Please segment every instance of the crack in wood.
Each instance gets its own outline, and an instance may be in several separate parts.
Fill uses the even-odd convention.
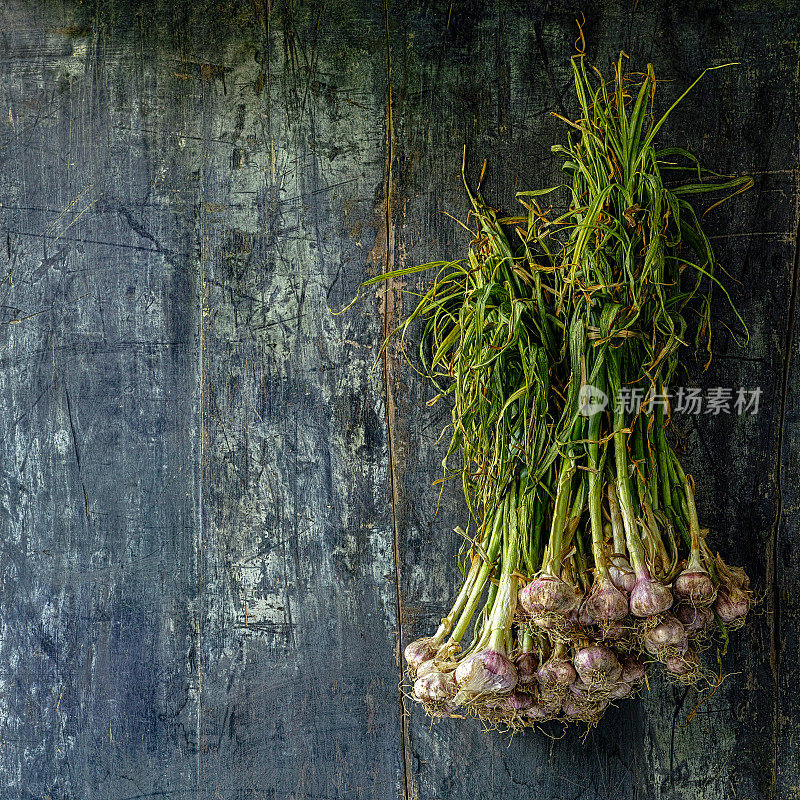
[[[772,605],[772,613],[768,615],[770,635],[770,663],[774,679],[774,721],[773,734],[774,738],[771,789],[774,797],[778,797],[778,767],[780,755],[780,731],[781,725],[780,702],[781,648],[780,638],[781,622],[780,583],[777,565],[777,551],[784,508],[783,497],[783,471],[782,467],[784,430],[786,422],[787,401],[790,387],[790,379],[793,362],[793,339],[796,320],[798,284],[800,280],[800,212],[796,211],[795,244],[794,250],[788,320],[783,345],[783,358],[775,467],[776,513],[767,554],[767,582]]]
[[[410,732],[404,705],[402,687],[403,676],[402,651],[404,638],[403,629],[401,582],[401,561],[397,512],[399,493],[395,471],[395,457],[393,424],[395,417],[395,406],[392,385],[394,366],[391,351],[387,346],[383,354],[384,388],[393,538],[394,573],[396,588],[396,608],[397,630],[396,657],[400,682],[398,697],[400,725],[403,797],[407,800],[413,796],[411,782],[412,778]],[[384,269],[388,272],[394,268],[395,247],[392,214],[393,210],[394,180],[393,170],[394,152],[394,140],[391,49],[388,0],[384,0],[384,18],[386,41],[386,159],[384,193],[384,224],[385,247],[383,255]],[[386,281],[386,290],[383,296],[383,332],[384,340],[395,328],[396,313],[394,291],[394,279]]]

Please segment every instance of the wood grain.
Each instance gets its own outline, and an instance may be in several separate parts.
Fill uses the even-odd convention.
[[[739,59],[741,67],[711,74],[669,125],[675,144],[697,151],[707,165],[722,172],[754,172],[756,189],[707,217],[722,262],[742,284],[734,286],[733,298],[752,329],[749,347],[740,350],[723,327],[717,326],[717,359],[708,371],[692,370],[686,382],[701,386],[762,387],[765,399],[757,417],[691,417],[677,421],[688,437],[686,461],[699,485],[701,511],[725,557],[746,567],[765,602],[753,623],[735,638],[721,668],[732,675],[686,724],[699,698],[655,682],[650,697],[610,713],[585,743],[573,732],[555,743],[527,734],[508,743],[502,735],[482,733],[478,722],[446,722],[431,728],[421,713],[411,710],[413,751],[421,766],[415,776],[419,797],[462,796],[476,788],[487,795],[500,785],[508,797],[767,797],[776,792],[775,775],[790,744],[777,728],[776,663],[769,624],[772,586],[786,581],[769,562],[779,497],[774,471],[781,419],[783,335],[790,302],[796,207],[796,122],[785,84],[769,77],[791,73],[797,43],[771,43],[769,26],[745,8],[718,14],[703,5],[672,19],[669,4],[639,4],[634,12],[604,3],[588,14],[585,29],[591,59],[604,66],[624,49],[634,69],[652,61],[666,82],[661,92],[663,107],[708,64]],[[466,200],[459,178],[461,144],[467,144],[469,175],[477,181],[482,158],[488,159],[484,188],[491,202],[511,212],[515,190],[557,182],[548,146],[564,137],[550,110],[573,110],[569,61],[579,5],[552,10],[478,4],[414,5],[395,15],[393,59],[394,115],[398,152],[397,267],[462,254],[469,238],[443,211],[465,218]],[[394,438],[403,453],[425,454],[403,470],[400,508],[403,613],[409,640],[435,628],[446,598],[454,596],[458,575],[453,561],[459,542],[449,531],[465,518],[457,487],[446,488],[437,516],[438,489],[429,484],[439,475],[437,437],[448,411],[425,409],[426,389],[407,368],[395,388]],[[723,320],[734,320],[722,297],[715,308]],[[747,41],[736,39],[735,30],[748,30]],[[732,121],[734,107],[741,116],[741,125]]]
[[[3,73],[1,234],[4,279],[0,295],[0,397],[0,450],[2,454],[0,568],[0,795],[10,798],[182,797],[195,795],[199,666],[196,639],[198,576],[196,537],[199,508],[199,282],[194,260],[193,189],[176,134],[191,124],[177,104],[165,101],[179,86],[163,59],[131,35],[111,32],[99,19],[69,8],[5,3],[0,16]]]
[[[348,5],[346,15],[320,5],[285,4],[255,19],[244,30],[240,22],[204,41],[191,40],[197,59],[220,61],[220,77],[202,85],[201,264],[204,299],[202,362],[203,366],[202,691],[200,784],[205,797],[395,797],[403,786],[397,621],[388,445],[380,371],[370,371],[383,330],[379,308],[370,297],[339,317],[330,312],[349,303],[370,261],[379,270],[385,264],[385,38],[381,11]],[[232,169],[232,152],[243,154]]]
[[[60,800],[164,798],[608,798],[720,800],[800,797],[798,669],[798,405],[797,401],[798,59],[800,16],[791,5],[711,2],[410,2],[212,0],[159,2],[12,0],[1,7],[0,254],[6,262],[0,292],[0,797]],[[699,698],[655,681],[650,696],[612,711],[587,738],[489,734],[467,719],[431,724],[400,692],[400,645],[434,628],[457,587],[455,528],[465,513],[457,486],[437,487],[445,406],[425,407],[428,389],[393,345],[373,369],[379,343],[425,277],[370,291],[338,317],[366,275],[463,252],[469,237],[446,213],[465,219],[461,149],[474,182],[487,158],[484,193],[499,208],[514,210],[514,192],[558,178],[549,147],[564,135],[552,112],[573,113],[569,59],[581,13],[590,58],[603,69],[624,49],[633,69],[655,64],[662,105],[710,63],[741,62],[709,75],[676,114],[667,137],[722,173],[751,172],[756,187],[705,217],[751,338],[743,349],[720,323],[711,368],[689,370],[687,385],[763,388],[758,415],[683,417],[687,467],[696,478],[701,516],[726,559],[745,566],[763,603],[720,662],[727,681],[687,720]],[[736,332],[735,319],[720,293],[714,310]]]

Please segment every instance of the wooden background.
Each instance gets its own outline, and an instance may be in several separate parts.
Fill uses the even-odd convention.
[[[798,112],[800,16],[794,4],[712,0],[559,2],[208,0],[160,2],[6,0],[0,7],[0,633],[0,797],[22,800],[474,798],[747,800],[800,798],[800,615],[796,600],[800,587],[800,376],[797,355]],[[764,603],[722,662],[730,677],[686,724],[698,697],[656,681],[649,696],[611,711],[589,738],[483,733],[475,721],[430,722],[399,693],[401,645],[433,629],[457,586],[455,526],[465,519],[457,488],[449,486],[435,515],[444,408],[426,409],[428,390],[394,351],[371,372],[380,338],[402,308],[401,285],[367,296],[345,315],[335,316],[367,274],[461,253],[468,237],[444,212],[463,218],[467,208],[459,174],[464,143],[473,180],[486,157],[486,197],[510,212],[515,191],[552,183],[557,167],[548,149],[566,134],[549,112],[574,113],[569,60],[581,12],[590,58],[605,71],[623,48],[634,70],[656,65],[662,108],[707,65],[736,60],[741,66],[711,73],[676,114],[663,142],[694,149],[711,169],[754,175],[755,189],[705,217],[752,339],[743,350],[720,324],[711,369],[689,371],[687,385],[763,388],[759,415],[682,418],[702,515],[724,557],[747,568]]]

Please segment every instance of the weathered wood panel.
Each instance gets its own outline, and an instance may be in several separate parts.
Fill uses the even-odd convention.
[[[202,84],[201,255],[205,310],[203,322],[203,499],[201,784],[210,797],[397,797],[402,785],[393,542],[385,418],[380,371],[369,372],[383,331],[379,309],[365,301],[341,317],[329,312],[350,302],[370,260],[383,267],[386,53],[383,17],[368,4],[334,8],[286,3],[242,19],[190,42],[197,59],[213,64],[215,78]]]
[[[460,3],[250,2],[16,2],[0,8],[0,61],[4,78],[0,122],[0,241],[9,279],[1,286],[0,543],[0,795],[17,798],[316,797],[767,798],[798,797],[798,564],[796,299],[798,15],[791,7],[669,2]],[[342,317],[328,312],[347,304],[364,274],[461,252],[466,234],[443,211],[463,217],[466,207],[459,171],[463,143],[474,181],[486,156],[485,194],[501,208],[514,208],[514,191],[555,178],[549,146],[564,134],[549,112],[573,109],[568,60],[582,12],[590,57],[603,67],[624,48],[634,66],[655,63],[664,102],[709,64],[738,59],[742,67],[712,73],[678,113],[670,130],[714,169],[754,174],[756,188],[706,217],[752,336],[745,351],[718,325],[716,357],[708,371],[692,370],[687,383],[764,389],[758,416],[684,418],[688,465],[698,481],[701,512],[724,556],[745,565],[766,602],[721,663],[732,676],[686,725],[697,698],[656,683],[650,697],[612,711],[586,741],[485,733],[471,720],[430,724],[411,706],[401,715],[399,645],[435,626],[456,585],[454,526],[464,520],[457,487],[447,487],[436,515],[440,452],[435,440],[447,409],[425,409],[426,388],[394,351],[371,373],[379,339],[402,307],[401,285],[368,296]],[[734,319],[719,296],[718,314]]]
[[[0,559],[0,795],[7,798],[66,798],[181,797],[197,795],[197,694],[199,677],[196,641],[198,574],[195,546],[199,504],[199,382],[198,378],[199,282],[194,260],[193,191],[177,139],[190,123],[180,103],[184,84],[133,27],[113,31],[106,13],[33,3],[6,3],[0,12],[2,81],[0,214],[4,282],[0,294],[0,458]]]
[[[761,387],[765,395],[758,417],[688,417],[677,421],[687,434],[687,463],[699,483],[701,512],[725,557],[746,567],[768,611],[774,582],[781,587],[789,576],[777,574],[770,560],[779,495],[773,471],[781,421],[783,338],[791,291],[797,181],[795,89],[777,76],[792,74],[798,46],[790,37],[775,43],[772,23],[761,13],[744,6],[722,11],[701,4],[673,16],[669,4],[639,3],[632,9],[611,4],[585,9],[588,52],[594,63],[607,68],[622,48],[635,69],[652,60],[665,83],[660,96],[662,108],[708,64],[738,60],[740,68],[710,74],[677,114],[665,137],[698,153],[707,165],[722,172],[753,172],[756,188],[706,218],[722,261],[737,280],[732,297],[752,328],[750,346],[740,351],[722,325],[717,327],[717,358],[707,372],[692,370],[686,382],[697,386]],[[514,191],[556,182],[549,146],[565,134],[548,112],[574,110],[569,62],[581,5],[516,7],[511,4],[440,4],[392,8],[393,160],[395,267],[462,254],[469,236],[441,212],[465,216],[467,205],[459,176],[462,144],[468,145],[470,176],[476,181],[483,157],[489,159],[484,188],[490,200],[507,211],[514,208]],[[411,709],[415,790],[423,797],[489,793],[499,785],[509,797],[772,797],[777,763],[789,746],[776,748],[776,658],[767,616],[763,614],[735,638],[721,669],[733,676],[684,724],[698,697],[655,682],[651,697],[610,713],[585,743],[571,733],[556,743],[528,734],[507,743],[502,735],[481,733],[478,722],[451,721],[431,727],[420,712]],[[402,617],[408,641],[435,627],[459,578],[453,559],[460,542],[449,532],[464,516],[457,486],[448,489],[436,518],[440,447],[434,443],[448,412],[425,409],[426,389],[410,370],[395,365],[393,436],[398,477]],[[735,320],[722,296],[715,307],[723,320]]]

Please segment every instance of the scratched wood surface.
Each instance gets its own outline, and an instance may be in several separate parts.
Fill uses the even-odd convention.
[[[800,797],[799,632],[800,423],[797,307],[799,14],[788,4],[693,2],[372,2],[12,0],[0,5],[0,255],[4,260],[0,311],[0,797],[75,800],[151,798],[638,798],[721,800]],[[744,350],[721,324],[710,369],[690,368],[686,384],[763,389],[758,416],[684,417],[688,466],[697,479],[701,514],[726,559],[745,565],[764,603],[721,662],[730,677],[687,723],[698,697],[654,682],[650,696],[611,711],[589,738],[486,733],[473,721],[430,723],[400,693],[400,646],[433,628],[457,586],[455,527],[465,514],[457,489],[446,487],[437,513],[440,449],[436,439],[448,410],[426,407],[427,389],[394,349],[372,370],[378,343],[419,281],[396,283],[335,317],[367,274],[463,252],[467,238],[446,212],[462,218],[467,210],[460,179],[461,147],[467,144],[472,179],[488,159],[484,190],[494,204],[512,211],[515,191],[556,178],[549,147],[565,134],[549,111],[573,112],[568,62],[581,12],[590,58],[605,69],[622,48],[634,69],[655,64],[663,103],[709,64],[737,60],[741,66],[712,73],[675,115],[669,141],[696,151],[711,169],[753,174],[755,189],[705,217],[751,335]],[[715,310],[729,324],[734,319],[721,296]]]

